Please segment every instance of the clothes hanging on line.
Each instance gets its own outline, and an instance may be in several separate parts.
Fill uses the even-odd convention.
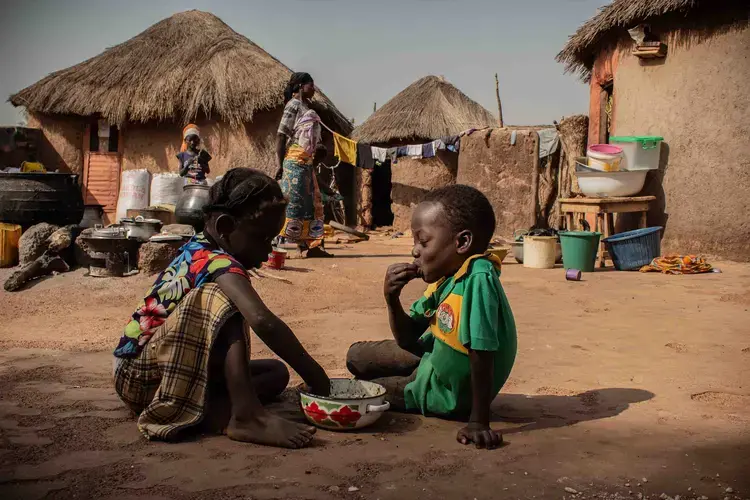
[[[425,158],[431,158],[435,156],[435,151],[434,142],[429,142],[431,143],[426,143],[422,145],[422,157]]]
[[[445,148],[450,151],[455,152],[459,152],[460,142],[460,138],[457,134],[452,136],[449,136],[441,138],[442,142],[445,144]]]
[[[369,170],[373,169],[375,166],[371,148],[368,144],[362,143],[357,143],[357,148],[356,167],[357,167]]]
[[[422,150],[423,152],[422,144],[417,144],[415,145],[410,145],[406,146],[408,156],[414,158],[422,158]]]
[[[371,154],[374,160],[384,164],[387,156],[388,150],[389,149],[372,146],[371,149]]]
[[[357,142],[347,138],[337,133],[333,133],[334,143],[334,155],[338,157],[339,161],[353,165],[357,165]]]

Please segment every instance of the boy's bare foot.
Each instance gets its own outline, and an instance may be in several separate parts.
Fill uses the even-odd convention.
[[[308,446],[311,442],[316,429],[311,426],[298,424],[287,420],[268,412],[263,412],[263,414],[249,421],[239,421],[234,417],[230,420],[227,430],[227,436],[233,440],[264,445],[296,449]]]

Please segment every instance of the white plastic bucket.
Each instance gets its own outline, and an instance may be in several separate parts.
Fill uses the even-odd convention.
[[[659,168],[661,145],[663,141],[663,137],[655,136],[619,136],[615,137],[610,137],[609,142],[623,149],[623,157],[620,168],[623,170],[655,170]]]
[[[621,163],[623,156],[623,151],[621,147],[605,144],[598,144],[590,146],[587,150],[587,155],[589,159],[588,166],[596,170],[607,172],[619,171],[622,168]]]
[[[525,236],[523,246],[523,267],[543,269],[551,269],[555,266],[557,246],[557,238],[553,236]]]

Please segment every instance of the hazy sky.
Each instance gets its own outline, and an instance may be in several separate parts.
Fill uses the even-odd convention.
[[[17,124],[21,114],[6,101],[8,96],[54,71],[74,65],[136,35],[158,21],[180,11],[194,9],[210,11],[294,70],[311,72],[319,86],[345,115],[361,123],[370,115],[374,101],[380,106],[415,80],[429,74],[441,75],[497,115],[493,73],[498,72],[506,124],[546,124],[562,116],[587,112],[588,90],[575,76],[563,74],[563,67],[553,59],[571,34],[607,0],[219,0],[212,1],[182,0],[0,0],[4,12],[0,19],[0,124]]]

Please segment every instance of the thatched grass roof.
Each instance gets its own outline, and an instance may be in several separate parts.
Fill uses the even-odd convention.
[[[709,10],[720,9],[727,4],[742,4],[745,0],[615,0],[610,4],[600,9],[599,13],[579,28],[556,58],[558,62],[563,63],[566,67],[566,71],[579,74],[583,79],[588,79],[598,51],[607,39],[611,39],[612,32],[617,31],[623,35],[627,35],[626,30],[645,22],[652,18],[667,15],[673,15],[677,18],[687,18],[689,14],[698,15],[697,10],[705,8]]]
[[[456,134],[473,127],[496,126],[497,121],[492,114],[441,77],[427,76],[413,83],[394,97],[374,113],[362,124],[354,130],[352,137],[360,141],[372,144],[383,144],[416,140],[433,139]]]
[[[177,120],[186,123],[202,115],[223,119],[237,125],[252,121],[255,112],[274,108],[283,104],[283,90],[292,71],[250,40],[234,31],[219,18],[210,13],[194,10],[176,14],[157,23],[135,37],[75,66],[55,72],[9,98],[13,105],[26,107],[29,111],[47,114],[100,115],[113,123]],[[325,124],[347,135],[352,129],[350,122],[340,113],[326,96],[319,92],[315,98]]]

